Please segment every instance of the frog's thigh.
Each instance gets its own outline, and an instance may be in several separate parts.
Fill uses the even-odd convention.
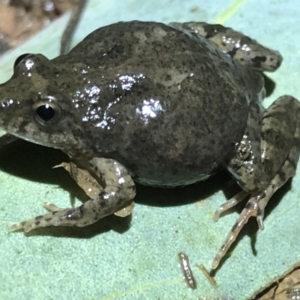
[[[276,173],[282,175],[280,181],[280,186],[286,182],[290,177],[294,176],[299,155],[300,147],[299,137],[300,125],[299,116],[300,118],[300,103],[294,98],[290,96],[282,96],[275,101],[264,113],[263,118],[261,138],[261,160],[264,174],[265,174],[273,179]],[[281,174],[282,170],[281,169],[286,159],[290,167],[284,171],[284,174]],[[298,154],[296,156],[294,152]]]
[[[279,172],[275,176],[266,189],[260,194],[249,199],[245,207],[231,229],[222,245],[218,251],[213,261],[212,266],[213,269],[217,268],[221,260],[225,255],[230,247],[236,239],[238,235],[243,227],[248,221],[251,216],[257,217],[257,221],[260,229],[264,229],[263,219],[264,215],[265,208],[268,202],[273,195],[288,179],[294,175],[295,167],[299,157],[299,145],[295,145],[291,149],[288,156]],[[300,140],[299,129],[298,132],[297,139]],[[219,217],[219,213],[218,209],[216,213]]]
[[[185,29],[196,33],[204,37],[214,43],[224,52],[230,55],[233,59],[238,60],[241,64],[249,66],[257,70],[264,71],[275,71],[280,65],[282,61],[282,57],[279,52],[272,50],[261,45],[254,40],[247,36],[230,28],[222,26],[223,25],[208,24],[204,22],[189,22],[185,23],[170,23],[170,25],[179,29]]]
[[[298,159],[299,161],[300,147],[300,103],[294,98],[290,96],[282,96],[275,101],[265,112],[263,116],[263,120],[261,138],[261,159],[263,180],[269,183],[267,186],[255,199],[249,200],[255,202],[250,206],[253,206],[254,213],[257,217],[259,227],[263,230],[263,223],[264,209],[272,195],[281,187],[285,184],[287,180],[295,175]]]
[[[116,161],[111,159],[99,158],[95,158],[90,161],[90,167],[105,183],[105,189],[99,194],[97,198],[89,200],[80,206],[75,208],[60,209],[32,219],[15,224],[9,228],[9,231],[13,231],[23,229],[26,233],[36,228],[51,226],[76,226],[81,227],[92,224],[102,218],[113,213],[126,204],[129,200],[134,198],[135,194],[135,185],[131,177],[125,167]]]

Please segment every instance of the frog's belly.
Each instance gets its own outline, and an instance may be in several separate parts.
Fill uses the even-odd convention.
[[[224,166],[219,162],[216,161],[210,165],[202,164],[199,160],[194,162],[192,160],[190,164],[185,161],[181,161],[177,159],[168,159],[160,161],[160,156],[157,160],[154,154],[151,160],[147,161],[141,158],[138,163],[130,162],[125,163],[125,166],[132,172],[134,181],[144,185],[164,187],[171,187],[188,185],[205,180],[218,171],[218,170]]]
[[[183,113],[179,110],[169,117],[164,114],[164,118],[154,120],[146,125],[142,124],[138,124],[129,128],[119,126],[111,135],[107,135],[104,142],[99,146],[108,145],[109,148],[105,155],[117,160],[125,166],[132,174],[134,180],[144,185],[161,186],[179,186],[188,185],[208,178],[221,168],[225,167],[234,156],[237,142],[241,140],[245,129],[246,122],[241,122],[241,115],[243,120],[248,120],[246,118],[248,107],[239,109],[239,115],[236,117],[223,114],[218,111],[218,116],[215,112],[208,113],[204,116],[201,115],[202,108],[197,107],[191,112]]]
[[[141,131],[138,140],[132,139],[130,144],[126,148],[120,149],[117,156],[112,157],[124,164],[131,172],[135,181],[144,185],[167,187],[188,185],[197,182],[205,180],[222,168],[227,165],[234,155],[235,149],[235,143],[231,140],[235,138],[234,134],[230,134],[220,137],[218,133],[212,133],[202,138],[192,132],[188,137],[183,133],[177,131],[163,137],[149,133],[143,137]],[[201,134],[201,129],[197,132]]]
[[[188,175],[186,178],[182,178],[180,179],[173,176],[167,179],[151,178],[133,177],[134,181],[143,185],[151,186],[156,187],[175,187],[189,185],[193,184],[197,182],[203,181],[209,178],[212,174],[207,175],[203,174],[200,174],[196,176],[191,178]]]

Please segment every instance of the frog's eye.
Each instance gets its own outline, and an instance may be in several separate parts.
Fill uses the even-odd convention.
[[[61,110],[60,106],[56,103],[54,102],[44,101],[40,101],[36,103],[35,103],[33,107],[34,115],[36,121],[40,124],[45,126],[47,125],[51,125],[57,123],[61,118]]]
[[[30,55],[31,54],[25,53],[27,54],[23,54],[18,57],[15,61],[14,66],[14,71],[16,68],[20,63],[23,59]]]

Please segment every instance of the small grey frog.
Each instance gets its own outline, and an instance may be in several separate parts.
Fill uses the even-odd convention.
[[[227,168],[242,189],[241,193],[224,204],[216,211],[215,221],[221,213],[249,196],[249,200],[213,261],[212,268],[216,268],[241,229],[251,216],[257,217],[259,227],[263,228],[264,209],[272,195],[290,178],[294,176],[299,156],[300,140],[299,135],[300,103],[292,96],[281,96],[268,109],[264,109],[261,103],[265,95],[264,80],[261,71],[274,71],[280,66],[282,59],[279,53],[266,48],[230,28],[198,22],[165,24],[153,22],[132,21],[113,24],[94,31],[66,55],[50,60],[40,54],[26,54],[16,60],[13,77],[0,86],[0,125],[9,135],[49,147],[60,149],[68,155],[71,161],[85,176],[83,187],[96,180],[101,187],[95,197],[76,208],[60,209],[51,203],[46,205],[49,213],[12,225],[9,231],[22,230],[26,232],[39,227],[52,226],[86,226],[127,206],[135,197],[135,182],[150,186],[171,187],[186,185],[207,179],[221,168]],[[87,180],[89,176],[95,180]]]

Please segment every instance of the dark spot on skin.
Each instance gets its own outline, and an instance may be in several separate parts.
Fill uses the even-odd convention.
[[[263,119],[263,120],[267,119],[271,117],[276,117],[276,115],[281,116],[282,114],[282,112],[274,110],[268,110],[268,113],[264,114]]]
[[[65,214],[64,216],[68,219],[73,219],[73,210],[68,210]]]
[[[282,171],[280,170],[278,173],[278,175],[281,181],[284,182],[286,181],[286,174]]]
[[[107,206],[107,203],[105,202],[100,202],[100,206],[103,211]]]
[[[205,37],[208,38],[208,39],[213,37],[220,32],[224,31],[224,27],[220,25],[214,25],[208,24],[210,25],[207,25],[203,27],[205,32],[206,32],[206,33]]]
[[[297,164],[294,159],[290,158],[290,155],[289,157],[288,155],[287,160],[294,170],[295,168],[296,170]]]
[[[252,207],[252,202],[247,202],[245,206],[245,209],[252,210],[253,206]]]
[[[85,215],[84,214],[84,205],[80,205],[78,208],[78,209],[80,212],[81,216]]]
[[[282,61],[277,61],[275,68],[278,68],[280,66],[281,62]]]
[[[106,194],[106,192],[102,191],[104,192],[102,192],[97,196],[102,199],[103,199]]]
[[[234,48],[233,50],[226,52],[233,58],[235,56],[238,49],[239,48]]]
[[[134,191],[136,191],[136,186],[134,185],[130,186],[127,188],[130,189]]]
[[[234,232],[235,232],[238,226],[238,223],[235,223],[232,228],[231,231]]]
[[[53,215],[57,214],[59,211],[53,211],[52,214]]]
[[[169,74],[168,73],[165,77],[166,82],[167,81],[171,81],[172,80],[172,76]]]
[[[47,223],[48,222],[52,220],[51,216],[50,218],[46,218],[44,219]]]
[[[263,62],[264,63],[266,60],[266,56],[256,56],[250,60],[253,62],[253,66],[257,68],[259,68]]]
[[[41,215],[36,217],[35,218],[36,222],[37,221],[42,219],[44,217]]]
[[[34,223],[36,224],[34,225],[38,226],[40,223],[40,221],[38,221]]]

